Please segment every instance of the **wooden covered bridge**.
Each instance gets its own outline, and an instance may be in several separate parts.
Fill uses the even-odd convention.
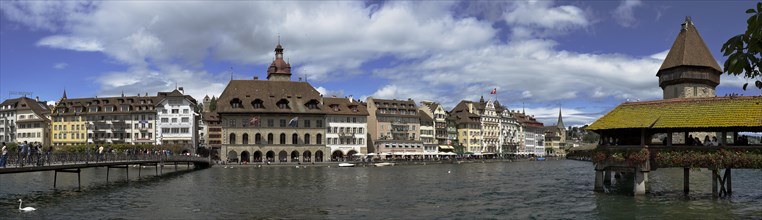
[[[732,193],[732,169],[762,169],[762,145],[744,135],[762,132],[762,96],[746,97],[733,97],[681,98],[654,101],[636,102],[626,102],[620,105],[587,128],[601,135],[597,148],[591,152],[590,156],[595,165],[595,191],[604,191],[604,184],[610,184],[612,171],[634,174],[633,194],[638,195],[645,195],[648,181],[648,173],[661,168],[677,167],[684,168],[684,191],[688,194],[690,168],[706,168],[712,171],[712,191],[714,197],[721,197]]]

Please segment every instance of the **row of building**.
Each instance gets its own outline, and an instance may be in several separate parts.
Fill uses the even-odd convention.
[[[560,113],[557,126],[545,127],[532,116],[506,107],[495,100],[462,101],[449,111],[437,102],[407,100],[367,98],[367,100],[357,100],[350,96],[345,98],[323,97],[313,86],[302,80],[292,81],[290,66],[283,58],[283,48],[279,43],[275,50],[275,58],[267,71],[267,79],[231,80],[219,98],[204,97],[201,109],[194,98],[184,94],[182,86],[171,92],[160,92],[156,95],[79,98],[68,99],[65,90],[62,97],[52,107],[38,100],[24,97],[4,101],[0,106],[0,142],[39,142],[45,145],[61,146],[89,144],[179,145],[190,151],[200,147],[212,150],[213,154],[221,160],[247,162],[262,161],[299,162],[316,162],[342,159],[358,154],[396,155],[433,157],[446,152],[497,157],[509,155],[559,156],[563,154],[566,133]]]

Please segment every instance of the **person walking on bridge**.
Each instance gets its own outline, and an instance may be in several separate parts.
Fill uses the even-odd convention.
[[[6,168],[6,165],[8,156],[8,152],[7,147],[5,142],[2,142],[2,151],[1,149],[2,154],[0,156],[0,167],[5,168]]]
[[[98,148],[98,159],[99,161],[103,159],[103,153],[104,149],[102,145]]]

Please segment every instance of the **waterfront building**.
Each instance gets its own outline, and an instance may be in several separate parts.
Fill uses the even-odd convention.
[[[232,162],[259,162],[263,161],[274,162],[322,162],[326,158],[325,131],[325,112],[323,104],[323,99],[318,91],[307,82],[290,80],[290,66],[283,58],[283,48],[279,43],[275,49],[275,59],[268,69],[267,80],[259,80],[257,76],[250,80],[231,80],[226,87],[216,102],[216,111],[222,126],[222,160]]]
[[[563,123],[561,110],[559,107],[559,115],[557,124],[553,126],[545,126],[545,150],[547,156],[565,156],[566,140],[566,129]]]
[[[198,135],[198,120],[199,116],[196,110],[197,101],[189,95],[184,95],[184,89],[180,87],[171,92],[159,92],[157,96],[156,111],[157,112],[156,131],[157,138],[155,143],[158,145],[168,145],[181,146],[186,150],[193,150],[197,147]]]
[[[216,112],[202,112],[202,118],[201,123],[203,123],[203,134],[201,140],[204,146],[208,148],[212,152],[210,152],[212,159],[220,160],[220,151],[222,147],[222,127],[219,116]]]
[[[347,98],[323,98],[323,104],[326,110],[326,118],[327,126],[325,138],[326,147],[331,154],[331,160],[334,161],[346,159],[352,159],[352,155],[359,153],[368,154],[367,145],[367,129],[368,111],[364,104],[350,96]]]
[[[25,141],[32,143],[38,142],[45,146],[50,146],[50,132],[49,128],[50,124],[50,111],[45,102],[40,102],[39,99],[33,99],[25,97],[5,100],[0,106],[2,115],[0,129],[0,136],[2,136],[2,141],[7,142],[13,142],[22,143]]]
[[[0,105],[0,142],[15,143],[16,141],[16,115],[15,108],[18,98],[14,99],[10,99],[3,101]]]
[[[523,128],[524,133],[523,148],[525,149],[525,153],[531,155],[541,157],[545,156],[545,130],[542,123],[537,121],[533,116],[527,115],[523,112],[515,112],[513,115]]]
[[[107,97],[81,98],[69,99],[65,93],[55,105],[52,112],[52,121],[53,145],[98,144],[129,144],[152,145],[155,141],[155,121],[156,113],[155,104],[158,96],[139,95],[133,96]]]
[[[463,149],[464,153],[469,153],[482,152],[482,137],[481,120],[478,114],[473,113],[474,103],[467,101],[461,101],[451,112],[451,116],[454,118],[457,125],[458,143]]]
[[[436,143],[439,151],[451,151],[454,149],[450,138],[448,134],[448,127],[447,120],[448,114],[442,105],[438,103],[429,101],[421,101],[421,107],[425,107],[428,111],[432,112],[434,120],[434,134]],[[453,136],[452,140],[457,139],[457,133],[456,128],[457,127],[453,126]]]
[[[513,116],[513,112],[505,106],[500,105],[500,103],[495,101],[496,111],[499,116],[500,125],[499,142],[499,153],[501,156],[510,155],[508,154],[516,155],[525,154],[525,150],[522,146],[523,138],[524,133],[523,128],[516,118]]]
[[[663,90],[663,99],[703,97],[715,97],[715,88],[720,82],[720,77],[722,70],[699,34],[690,17],[686,17],[685,21],[681,24],[681,29],[670,50],[665,58],[656,75],[659,77],[659,85]]]
[[[482,154],[497,154],[500,143],[500,116],[497,111],[494,100],[485,101],[483,97],[477,102],[463,100],[451,111],[457,114],[460,112],[468,112],[477,115],[479,120],[479,139],[477,140],[472,137],[468,137],[470,145],[475,144],[470,140],[478,141],[480,146],[478,147],[475,146],[467,147],[466,151],[471,152],[477,155]],[[466,114],[459,114],[462,119],[474,117]],[[472,125],[459,126],[459,131],[462,127],[466,127],[471,133],[476,131],[470,131]],[[470,120],[462,120],[466,122]],[[470,132],[468,135],[471,136]]]
[[[440,145],[440,149],[438,150],[445,152],[451,152],[455,151],[455,146],[460,146],[458,139],[458,128],[457,117],[452,116],[448,111],[446,119],[445,117],[446,125],[446,130],[447,140],[446,145]]]
[[[401,155],[403,153],[423,153],[423,143],[420,139],[420,117],[415,102],[411,99],[406,100],[386,99],[376,99],[370,96],[367,100],[367,106],[369,114],[368,127],[372,142],[369,146],[373,147],[373,152],[381,154],[388,153]]]
[[[423,149],[424,155],[430,155],[434,154],[438,152],[438,147],[437,142],[435,138],[435,123],[433,118],[433,114],[427,107],[419,106],[420,126],[420,133],[421,131],[420,138],[423,143],[424,147]]]

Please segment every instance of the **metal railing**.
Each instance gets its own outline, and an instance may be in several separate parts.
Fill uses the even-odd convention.
[[[104,153],[100,154],[94,153],[68,153],[58,152],[50,154],[21,154],[9,152],[5,162],[5,167],[50,166],[80,164],[96,164],[103,163],[126,162],[202,162],[209,162],[208,158],[184,155],[150,154],[146,154]],[[0,164],[1,169],[3,164]]]

